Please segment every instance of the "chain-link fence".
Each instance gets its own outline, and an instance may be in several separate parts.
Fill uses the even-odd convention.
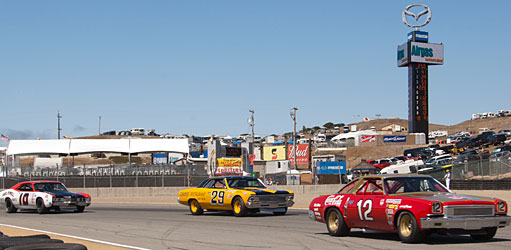
[[[197,186],[207,175],[205,165],[130,165],[122,164],[124,165],[79,166],[59,168],[58,166],[51,168],[41,168],[26,166],[9,169],[2,179],[2,188],[8,188],[21,181],[40,180],[55,180],[63,182],[66,186],[71,188],[78,187],[88,188],[101,187],[155,187],[178,186]]]
[[[511,179],[511,152],[505,151],[490,155],[489,157],[485,157],[478,155],[473,155],[470,159],[463,162],[454,162],[452,169],[451,178],[454,180],[466,180],[470,179],[477,180]]]

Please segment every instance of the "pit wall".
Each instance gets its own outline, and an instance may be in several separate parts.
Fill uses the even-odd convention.
[[[177,204],[177,195],[179,191],[189,187],[143,187],[133,188],[123,187],[121,188],[70,188],[69,190],[73,192],[80,192],[92,195],[92,203],[142,203],[165,204]],[[343,185],[333,184],[331,185],[291,185],[287,186],[281,185],[270,186],[269,189],[278,190],[289,190],[294,192],[295,196],[295,205],[292,207],[301,208],[308,208],[311,200],[318,196],[336,193]],[[453,190],[454,193],[490,197],[496,197],[504,200],[511,205],[511,191],[507,190]]]

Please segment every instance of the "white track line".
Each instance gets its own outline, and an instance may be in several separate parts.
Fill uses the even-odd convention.
[[[93,242],[103,244],[114,246],[131,249],[142,250],[151,250],[149,249],[143,248],[126,245],[114,243],[98,240],[81,237],[63,234],[52,232],[41,230],[28,228],[11,225],[4,224],[0,224],[0,226],[4,226],[14,228],[32,231],[48,234],[51,234],[59,236],[71,238],[81,240]]]

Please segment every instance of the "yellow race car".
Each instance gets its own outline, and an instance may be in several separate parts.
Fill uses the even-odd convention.
[[[179,191],[177,200],[181,204],[189,206],[190,212],[194,215],[199,215],[203,214],[204,210],[211,211],[233,211],[234,215],[239,217],[252,213],[263,211],[270,211],[277,215],[284,215],[287,211],[288,207],[291,207],[294,203],[294,193],[290,191],[278,190],[270,190],[258,179],[254,177],[234,176],[218,177],[208,178],[202,181],[196,188],[192,188]]]

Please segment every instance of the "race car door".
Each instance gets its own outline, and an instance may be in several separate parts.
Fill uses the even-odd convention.
[[[36,207],[35,204],[35,200],[34,195],[33,188],[31,183],[27,183],[22,185],[17,189],[18,193],[17,201],[13,201],[17,204],[14,205],[22,209],[32,209]]]
[[[206,188],[208,188],[206,195],[208,197],[209,195],[209,202],[210,203],[203,207],[207,208],[205,209],[216,210],[222,210],[228,208],[229,208],[229,204],[225,204],[226,190],[226,186],[224,180],[225,179],[214,179],[214,180],[208,183],[207,184]]]
[[[381,184],[381,179],[377,178],[373,179],[366,179],[354,195],[353,195],[348,203],[348,216],[350,220],[351,227],[376,229],[380,227],[383,222],[385,222],[384,205],[383,200],[384,202],[383,190]]]

